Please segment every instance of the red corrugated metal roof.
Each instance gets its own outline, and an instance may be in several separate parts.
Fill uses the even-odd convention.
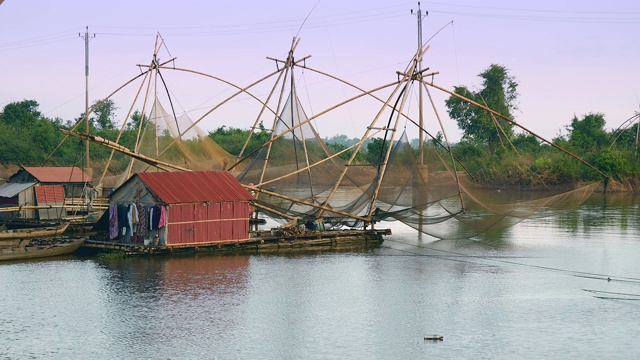
[[[61,185],[42,185],[40,186],[36,186],[36,197],[38,205],[42,205],[54,203],[64,203],[65,196],[64,193],[64,187]]]
[[[207,202],[238,201],[249,201],[255,199],[229,172],[223,171],[193,171],[191,172],[145,172],[136,174],[164,203],[169,204]]]
[[[48,183],[74,183],[91,182],[92,179],[81,169],[78,167],[74,166],[72,167],[23,167],[23,169],[36,178],[39,182]]]

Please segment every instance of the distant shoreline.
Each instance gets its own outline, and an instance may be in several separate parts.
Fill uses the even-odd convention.
[[[572,182],[561,184],[555,184],[547,186],[541,185],[517,185],[519,184],[473,183],[471,186],[489,190],[493,189],[498,190],[531,191],[545,191],[549,190],[556,191],[560,190],[565,191],[570,191],[588,183],[586,182]],[[610,180],[607,186],[607,193],[626,193],[631,194],[640,193],[640,179],[617,181],[619,180]],[[4,183],[9,177],[17,172],[21,167],[17,165],[8,165],[0,164],[0,185]],[[601,193],[605,190],[602,182],[595,191]]]

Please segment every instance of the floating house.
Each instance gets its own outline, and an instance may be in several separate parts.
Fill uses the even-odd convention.
[[[16,212],[1,212],[0,216],[14,217],[18,211],[20,219],[59,219],[67,216],[64,206],[67,198],[81,197],[85,194],[92,194],[91,187],[91,177],[78,167],[21,167],[19,171],[10,177],[5,183],[0,186],[0,207],[9,208],[16,208]]]
[[[249,236],[250,203],[254,198],[230,173],[223,171],[194,171],[192,172],[150,172],[136,173],[109,196],[109,210],[103,217],[108,216],[109,223],[108,230],[110,240],[120,243],[140,243],[171,247],[191,246],[243,240],[247,240]]]

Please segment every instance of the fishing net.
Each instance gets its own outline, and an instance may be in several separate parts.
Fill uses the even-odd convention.
[[[417,150],[411,146],[407,132],[398,130],[399,121],[412,121],[403,109],[412,81],[405,77],[385,100],[374,98],[384,103],[358,144],[339,153],[328,148],[314,125],[318,119],[311,122],[300,102],[293,79],[293,65],[278,70],[291,77],[282,81],[292,84],[285,97],[286,86],[278,93],[272,88],[255,124],[265,111],[274,115],[268,141],[256,150],[234,157],[217,144],[186,115],[176,116],[173,111],[167,112],[156,99],[147,117],[143,117],[142,130],[135,151],[142,155],[191,170],[230,169],[242,184],[256,187],[256,205],[264,212],[283,223],[292,221],[321,224],[326,228],[343,227],[359,228],[387,221],[399,221],[423,233],[442,239],[470,238],[489,231],[504,229],[525,219],[552,215],[581,204],[599,184],[590,184],[570,191],[518,193],[516,197],[478,186],[459,168],[448,150],[434,142],[424,141],[421,156],[416,156]],[[156,170],[147,164],[132,160],[120,183],[135,172]],[[382,145],[376,160],[358,158],[371,150],[364,146],[368,140]],[[389,119],[382,125],[377,125],[378,119]],[[278,105],[267,104],[275,98]],[[339,106],[331,106],[325,113]]]
[[[418,164],[405,133],[395,144],[376,204],[377,208],[374,218],[381,220],[397,220],[426,234],[442,239],[457,239],[470,238],[488,231],[495,231],[510,227],[525,219],[556,215],[558,212],[577,207],[591,195],[599,184],[595,183],[580,187],[571,191],[511,193],[481,188],[468,180],[466,174],[454,172],[445,157],[434,147],[425,149],[424,164]]]
[[[235,158],[216,143],[202,130],[192,120],[186,113],[178,117],[166,111],[157,99],[153,104],[149,115],[144,122],[140,138],[136,150],[139,154],[190,170],[226,170]],[[130,175],[137,172],[152,171],[157,171],[157,169],[141,161],[132,159],[127,170],[122,175],[120,183],[124,182]]]
[[[323,211],[323,209],[304,204],[303,202],[319,205],[328,204],[330,208],[350,214],[360,213],[368,202],[359,198],[372,183],[371,174],[366,174],[366,170],[354,169],[343,175],[346,163],[330,151],[310,122],[293,90],[275,121],[270,144],[263,146],[237,178],[242,184],[255,184],[271,192],[275,192],[284,196],[258,195],[258,203],[277,211],[304,219],[314,219],[321,211],[328,222],[336,220],[347,221],[352,220],[347,216]]]
[[[289,221],[282,214],[296,217],[303,222],[311,221],[322,222],[325,227],[363,227],[368,219],[375,223],[387,221],[399,221],[421,232],[440,239],[455,239],[470,238],[486,232],[507,228],[525,219],[548,216],[577,206],[586,200],[597,187],[597,183],[586,185],[571,191],[518,193],[516,198],[495,190],[483,189],[469,180],[466,174],[453,168],[450,155],[442,148],[430,142],[425,144],[423,160],[418,160],[406,133],[402,133],[390,149],[387,162],[375,167],[368,165],[350,163],[336,156],[326,145],[308,119],[293,90],[275,121],[271,143],[256,154],[238,178],[243,184],[253,184],[278,195],[258,194],[258,201],[271,216],[284,222]]]

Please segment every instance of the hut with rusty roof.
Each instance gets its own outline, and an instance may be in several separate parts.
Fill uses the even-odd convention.
[[[66,199],[92,194],[91,177],[78,167],[22,167],[5,182],[0,188],[0,206],[4,207],[16,208],[16,212],[2,212],[3,217],[15,217],[17,212],[19,218],[28,219],[59,219],[67,216],[64,206]]]
[[[255,198],[229,173],[224,171],[195,171],[191,172],[150,172],[136,173],[109,196],[109,210],[103,218],[108,216],[109,223],[108,230],[110,240],[122,243],[155,243],[159,245],[176,247],[244,240],[249,238],[250,201]]]

